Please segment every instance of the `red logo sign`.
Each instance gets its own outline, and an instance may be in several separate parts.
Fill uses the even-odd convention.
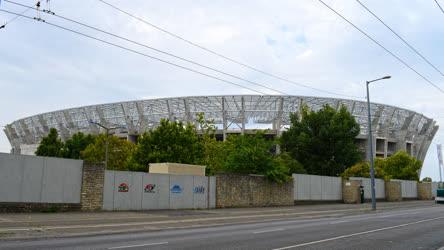
[[[118,187],[118,192],[127,192],[129,191],[129,187],[128,184],[124,183],[121,183]]]
[[[145,193],[155,193],[155,189],[156,185],[154,184],[147,184],[144,189]]]

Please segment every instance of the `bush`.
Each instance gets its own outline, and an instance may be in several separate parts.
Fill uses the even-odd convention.
[[[422,165],[421,161],[420,161],[409,155],[404,151],[399,151],[391,156],[385,159],[376,158],[375,163],[375,178],[383,178],[386,180],[394,179],[409,180],[419,180],[419,171]],[[344,171],[341,176],[345,178],[354,177],[370,177],[370,167],[368,162],[361,162],[349,168]]]
[[[422,182],[432,182],[432,178],[430,177],[426,177],[422,179]]]
[[[369,162],[363,161],[362,161],[345,170],[341,175],[341,177],[345,178],[354,177],[361,177],[370,178],[370,166]],[[381,167],[381,159],[376,159],[375,164],[375,178],[384,178],[385,176],[384,170]]]

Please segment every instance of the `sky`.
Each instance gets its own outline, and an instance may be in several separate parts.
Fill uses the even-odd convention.
[[[365,81],[391,74],[392,79],[372,85],[371,90],[372,101],[396,106],[416,111],[436,120],[439,125],[444,122],[444,95],[328,9],[317,0],[290,0],[200,1],[106,0],[152,23],[210,49],[262,70],[317,88],[352,96],[365,97]],[[0,29],[0,127],[18,119],[35,114],[67,108],[103,103],[149,98],[197,95],[254,94],[250,91],[199,75],[73,34],[36,21],[20,18]],[[60,15],[74,19],[201,63],[263,84],[288,94],[332,97],[336,96],[279,81],[207,53],[114,10],[98,0],[66,1],[51,0],[51,10]],[[444,73],[444,15],[433,0],[362,0],[363,3],[420,52]],[[324,1],[437,85],[444,89],[444,77],[421,59],[354,0]],[[139,51],[191,67],[195,67],[135,45],[120,41],[51,16],[41,15],[46,21],[102,38]],[[439,179],[436,144],[444,142],[444,132],[440,129],[429,149],[422,171],[422,177],[429,176],[435,180]],[[10,146],[5,134],[0,132],[0,152],[9,152]],[[15,6],[2,0],[0,8],[21,13],[25,8]],[[277,94],[272,91],[230,79],[268,94]],[[0,25],[14,16],[0,12]],[[12,0],[28,5],[36,4],[31,0]],[[33,17],[38,14],[32,9],[25,14]],[[46,1],[42,1],[42,7],[46,9]],[[444,7],[444,0],[439,1]]]

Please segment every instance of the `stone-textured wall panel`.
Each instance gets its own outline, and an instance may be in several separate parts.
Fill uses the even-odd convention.
[[[81,209],[87,211],[100,210],[103,205],[104,182],[105,170],[103,164],[98,164],[84,163],[83,168],[82,180],[81,197]]]
[[[227,207],[249,207],[274,206],[293,205],[293,183],[292,181],[282,184],[273,183],[268,181],[265,177],[261,176],[231,175],[220,175],[216,177],[216,207],[220,208]]]
[[[417,192],[418,192],[417,196],[419,200],[432,200],[432,183],[428,182],[423,182],[425,183],[417,183]]]
[[[342,193],[343,198],[343,202],[348,204],[359,203],[360,201],[360,187],[363,183],[359,180],[344,180],[342,189],[343,195]]]
[[[398,201],[402,201],[402,187],[401,182],[397,181],[386,181],[385,184],[386,200],[392,202]]]

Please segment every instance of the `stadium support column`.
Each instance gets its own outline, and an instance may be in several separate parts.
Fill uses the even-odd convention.
[[[243,135],[245,132],[245,101],[243,96],[242,95],[241,102],[241,115],[242,123],[241,134]]]
[[[175,121],[175,117],[174,116],[171,108],[169,99],[166,99],[166,104],[168,113],[169,121]]]
[[[278,110],[276,119],[275,124],[276,136],[279,137],[281,136],[281,127],[283,112],[283,99],[282,96],[279,100]],[[280,154],[281,153],[281,149],[279,144],[276,144],[276,154]]]
[[[222,97],[222,110],[223,130],[222,128],[223,134],[223,141],[225,141],[227,136],[227,117],[225,107],[225,97]]]

